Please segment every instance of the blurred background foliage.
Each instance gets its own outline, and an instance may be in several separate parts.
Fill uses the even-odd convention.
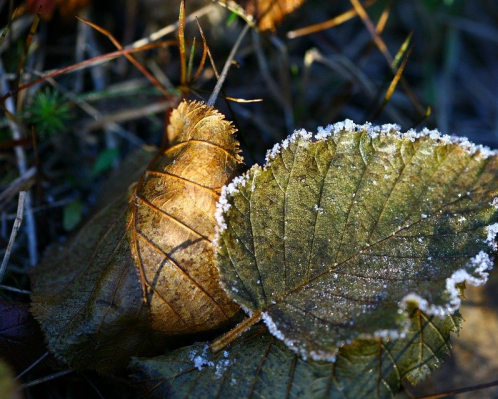
[[[237,126],[247,165],[263,162],[266,150],[297,128],[310,130],[348,118],[358,123],[399,123],[403,129],[438,128],[442,133],[462,136],[495,149],[498,144],[498,2],[490,0],[378,0],[366,9],[372,22],[382,27],[380,35],[386,47],[384,54],[378,49],[363,21],[358,16],[332,28],[290,39],[288,32],[332,19],[352,8],[350,0],[308,0],[272,32],[251,31],[238,52],[225,84],[223,95],[233,98],[263,100],[251,103],[218,101],[216,105]],[[114,177],[124,157],[142,144],[161,145],[164,141],[164,128],[171,102],[132,65],[122,57],[72,72],[30,87],[3,103],[11,116],[0,113],[0,249],[3,256],[15,217],[18,190],[31,187],[31,199],[27,209],[32,216],[31,222],[26,217],[17,239],[2,284],[21,290],[30,290],[26,272],[50,245],[62,242],[94,212],[105,180],[114,169]],[[15,8],[18,12],[0,46],[0,83],[1,95],[46,73],[117,50],[109,39],[73,17],[78,15],[106,29],[125,47],[170,25],[169,33],[160,40],[175,40],[180,1],[144,0],[113,0],[105,1],[75,0],[0,0],[0,29],[6,27]],[[136,57],[174,97],[186,92],[192,98],[207,100],[216,81],[214,69],[207,63],[201,75],[186,88],[181,85],[179,50],[175,45],[136,53]],[[245,22],[211,0],[187,0],[187,16],[198,16],[217,69],[221,68]],[[448,362],[445,371],[431,379],[419,392],[431,392],[488,381],[498,369],[490,354],[472,344],[478,360],[468,379],[456,380],[457,371],[466,369],[459,360]],[[46,384],[46,396],[26,391],[28,397],[78,397],[85,392],[112,392],[114,385],[88,376],[70,375]],[[382,100],[393,77],[390,62],[410,34],[413,48],[400,82],[386,106],[381,108]],[[194,72],[202,55],[202,39],[195,21],[186,25],[186,37],[189,48],[195,36]],[[40,3],[43,7],[42,16],[26,55],[26,41]],[[2,289],[0,295],[11,300],[25,302],[29,299],[25,293]],[[490,295],[471,297],[467,306],[480,306],[494,294]],[[86,387],[81,390],[68,387],[76,382]],[[498,391],[487,390],[488,397],[496,397]]]

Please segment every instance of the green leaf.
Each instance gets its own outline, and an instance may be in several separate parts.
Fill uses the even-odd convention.
[[[99,155],[95,163],[92,168],[91,173],[91,177],[95,177],[111,168],[114,163],[118,158],[119,154],[119,148],[109,148],[102,151]]]
[[[150,398],[203,398],[226,397],[247,398],[251,397],[278,398],[334,398],[339,397],[362,398],[390,398],[401,389],[401,380],[406,377],[413,382],[420,380],[432,369],[438,365],[442,356],[449,351],[449,332],[458,330],[460,316],[448,316],[444,318],[428,317],[419,311],[415,311],[409,339],[390,340],[386,339],[357,340],[352,344],[341,348],[334,363],[305,361],[288,350],[280,341],[257,326],[247,333],[231,348],[213,355],[207,345],[199,344],[182,348],[163,356],[149,359],[141,358],[133,360],[129,368],[143,397]]]
[[[78,225],[81,220],[82,216],[82,209],[83,211],[82,203],[80,199],[76,199],[64,207],[63,214],[63,226],[66,231],[70,231],[74,229]]]
[[[218,204],[218,261],[223,286],[233,299],[249,312],[260,312],[273,335],[283,340],[289,348],[315,360],[334,360],[339,347],[357,338],[400,336],[409,325],[406,309],[417,307],[429,314],[441,316],[453,313],[460,305],[460,286],[466,282],[475,285],[483,283],[492,264],[487,254],[495,245],[494,238],[498,230],[497,183],[498,158],[495,153],[461,139],[440,135],[434,131],[399,133],[395,125],[359,126],[347,121],[320,130],[313,141],[309,133],[300,130],[269,152],[264,170],[257,166],[225,188]]]

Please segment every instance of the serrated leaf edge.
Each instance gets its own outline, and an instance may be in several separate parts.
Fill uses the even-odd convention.
[[[225,216],[231,206],[227,198],[238,192],[239,188],[246,184],[253,170],[266,170],[277,155],[290,144],[299,141],[304,145],[327,140],[342,132],[367,133],[372,140],[380,135],[394,135],[399,139],[407,139],[413,142],[417,139],[425,137],[431,138],[436,146],[452,144],[457,145],[471,155],[478,153],[485,159],[492,156],[498,156],[498,151],[489,149],[489,147],[472,143],[465,137],[446,135],[441,134],[437,129],[431,130],[425,128],[419,132],[413,129],[400,133],[400,126],[396,124],[373,125],[368,122],[362,125],[356,124],[351,120],[347,119],[345,121],[318,128],[316,135],[303,129],[297,130],[280,143],[276,143],[272,149],[268,150],[263,168],[257,164],[243,174],[235,178],[228,184],[222,187],[221,195],[217,203],[215,215],[217,223],[215,230],[215,236],[212,242],[214,252],[217,257],[220,236],[227,227]],[[449,296],[446,305],[440,306],[432,304],[426,299],[415,293],[408,293],[398,304],[398,312],[403,314],[410,308],[416,307],[426,314],[441,317],[454,314],[461,306],[461,290],[457,287],[463,283],[475,286],[483,285],[487,280],[489,275],[488,271],[493,268],[493,258],[481,250],[475,257],[471,258],[465,267],[454,272],[446,281],[446,291]],[[338,348],[353,341],[341,343],[334,353],[317,351],[307,352],[297,347],[295,342],[286,338],[272,319],[266,312],[262,312],[262,318],[271,334],[285,343],[288,348],[306,360],[308,353],[314,361],[335,361]],[[409,330],[410,326],[409,321],[402,324],[399,329],[378,330],[372,334],[361,334],[354,339],[370,339],[374,338],[395,339],[404,338]],[[487,236],[486,241],[491,250],[498,250],[498,244],[495,238],[498,233],[498,223],[486,226]],[[220,284],[230,297],[231,291],[220,279]],[[498,197],[493,200],[488,204],[498,209]],[[252,311],[242,306],[245,312],[251,315]]]

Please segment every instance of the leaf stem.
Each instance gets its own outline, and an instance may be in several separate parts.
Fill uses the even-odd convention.
[[[262,312],[256,310],[252,316],[244,320],[235,327],[217,339],[211,344],[210,349],[214,354],[220,351],[232,342],[251,327],[257,323],[262,319]]]

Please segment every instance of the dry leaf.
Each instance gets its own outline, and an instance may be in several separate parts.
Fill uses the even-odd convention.
[[[270,30],[274,31],[277,25],[283,20],[285,16],[301,6],[305,0],[238,0],[235,2],[244,8],[245,12],[253,17],[258,21],[258,25],[261,30]],[[229,3],[231,2],[221,1],[224,3]]]
[[[147,299],[151,309],[153,328],[168,334],[191,333],[216,327],[230,319],[239,310],[219,286],[217,269],[214,264],[211,242],[214,236],[216,222],[214,216],[216,204],[222,186],[233,178],[242,160],[239,154],[238,143],[234,137],[235,128],[214,109],[197,102],[183,102],[171,116],[168,135],[175,138],[171,146],[151,163],[138,185],[133,207],[129,215],[131,228],[128,234],[134,259],[139,268],[144,289],[150,293]]]
[[[51,251],[40,266],[31,273],[33,292],[33,312],[40,323],[46,336],[50,350],[76,368],[93,368],[103,372],[112,372],[125,366],[130,356],[140,354],[147,355],[178,341],[170,336],[218,328],[228,322],[238,311],[238,306],[231,302],[218,284],[218,272],[214,265],[211,244],[215,224],[214,209],[222,186],[232,178],[241,161],[232,125],[211,107],[195,102],[184,102],[171,114],[170,135],[176,138],[171,147],[156,156],[136,187],[113,201],[90,221],[64,251]],[[124,171],[124,179],[133,173]]]

